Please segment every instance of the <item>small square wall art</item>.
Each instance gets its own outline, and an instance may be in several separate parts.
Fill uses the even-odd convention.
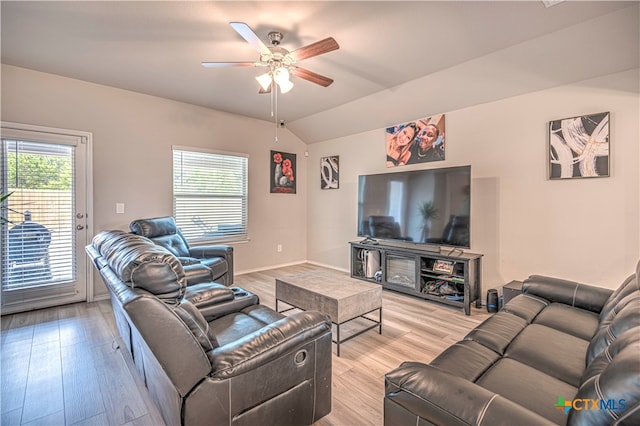
[[[271,193],[296,194],[296,175],[297,171],[296,166],[296,154],[287,153],[279,151],[271,151],[271,162],[270,167],[271,179]]]
[[[562,179],[600,177],[609,177],[610,141],[609,124],[610,112],[599,113],[556,120],[549,123],[549,179]]]
[[[321,189],[339,189],[339,156],[330,156],[328,157],[322,157],[320,167],[320,175]]]

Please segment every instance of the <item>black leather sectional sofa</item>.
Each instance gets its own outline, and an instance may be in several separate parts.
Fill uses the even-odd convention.
[[[326,315],[313,311],[299,312],[285,316],[259,303],[258,296],[243,289],[209,281],[188,281],[180,260],[164,247],[156,244],[146,237],[122,231],[104,231],[95,236],[86,250],[108,288],[119,334],[167,425],[310,425],[331,411],[331,384],[332,362],[331,323]]]
[[[640,317],[639,262],[635,272],[614,291],[561,279],[533,275],[524,281],[522,294],[514,298],[500,311],[475,328],[461,341],[451,346],[430,363],[407,362],[385,375],[384,425],[542,425],[551,424],[585,426],[594,425],[640,425]]]

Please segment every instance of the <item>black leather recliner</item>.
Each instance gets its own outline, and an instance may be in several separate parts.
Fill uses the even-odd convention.
[[[182,264],[171,252],[144,237],[122,231],[104,231],[95,236],[86,250],[108,288],[118,331],[164,420],[167,425],[310,425],[331,411],[331,384],[332,362],[331,323],[327,316],[317,311],[299,312],[286,316],[260,304],[257,296],[239,288],[229,288],[216,283],[198,283],[199,290],[187,297],[188,288]],[[209,297],[217,300],[208,304],[206,317],[197,307],[196,303],[204,304]]]
[[[139,219],[130,222],[130,230],[135,234],[149,238],[155,243],[164,247],[179,259],[184,269],[189,284],[205,281],[215,281],[229,286],[233,283],[233,247],[226,245],[202,246],[190,247],[177,226],[174,218],[170,216],[153,218]]]

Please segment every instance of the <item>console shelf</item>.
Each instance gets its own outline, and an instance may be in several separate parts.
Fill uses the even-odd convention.
[[[481,307],[480,291],[481,287],[481,263],[482,255],[473,253],[447,254],[429,251],[421,248],[379,243],[357,242],[350,242],[351,250],[351,277],[381,284],[383,288],[397,291],[425,299],[435,301],[449,305],[463,307],[466,315],[470,315],[471,303],[475,303],[477,308]]]

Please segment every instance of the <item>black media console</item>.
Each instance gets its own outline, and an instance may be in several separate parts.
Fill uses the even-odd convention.
[[[350,242],[351,250],[351,277],[379,283],[385,288],[401,292],[422,298],[464,308],[465,315],[470,315],[470,304],[475,302],[477,308],[481,308],[481,254],[453,252],[448,254],[433,252],[417,247],[409,247],[384,243],[363,242]]]

